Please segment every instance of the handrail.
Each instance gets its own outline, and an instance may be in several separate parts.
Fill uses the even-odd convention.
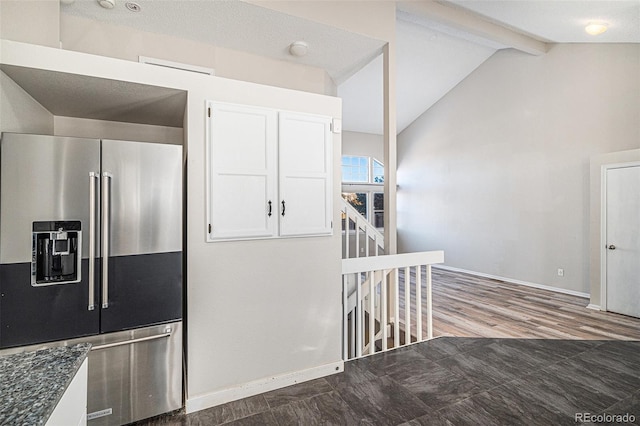
[[[426,252],[346,259],[342,260],[343,286],[343,358],[347,360],[382,351],[425,339],[423,333],[423,322],[426,322],[426,339],[433,338],[432,323],[432,314],[431,265],[444,262],[444,251],[431,251]],[[400,322],[404,321],[404,344],[401,340]],[[375,342],[380,339],[381,348],[377,350]],[[393,337],[393,342],[388,342],[388,337]],[[415,295],[412,305],[412,289]],[[380,330],[375,332],[378,324]],[[423,304],[423,293],[426,300]],[[400,317],[403,310],[405,315]]]
[[[373,257],[351,258],[342,260],[342,273],[345,274],[370,271],[387,269],[402,268],[410,266],[443,263],[444,261],[444,251],[430,251],[426,252],[406,253],[403,254],[388,255]]]
[[[369,246],[369,240],[373,241],[375,245],[375,255],[378,256],[380,251],[384,251],[384,235],[376,228],[359,212],[348,202],[343,199],[340,208],[345,221],[345,252],[346,258],[349,258],[350,252],[350,222],[353,222],[355,226],[355,249],[356,257],[360,257],[360,231],[362,230],[366,239],[365,255],[370,257]]]

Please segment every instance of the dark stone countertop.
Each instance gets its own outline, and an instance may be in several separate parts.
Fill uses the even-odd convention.
[[[57,347],[2,356],[0,358],[0,425],[44,425],[47,421],[88,354],[91,346],[88,342],[71,346]]]

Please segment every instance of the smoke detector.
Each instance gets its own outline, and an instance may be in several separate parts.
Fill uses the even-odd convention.
[[[98,0],[99,5],[106,9],[113,9],[115,6],[115,0]]]
[[[306,42],[302,41],[294,41],[289,47],[289,53],[294,56],[299,57],[305,56],[308,52],[308,45]]]

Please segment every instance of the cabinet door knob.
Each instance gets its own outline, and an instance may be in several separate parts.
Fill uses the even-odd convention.
[[[615,250],[616,248],[616,246],[612,244],[613,245],[609,245],[607,248],[610,250]]]
[[[282,202],[282,216],[285,216],[285,213],[286,207],[284,199]]]
[[[272,202],[270,199],[268,202],[268,216],[271,217],[272,215]]]

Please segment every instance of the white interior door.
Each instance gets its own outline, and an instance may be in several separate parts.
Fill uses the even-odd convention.
[[[625,167],[606,169],[606,302],[607,310],[640,318],[640,166]]]

